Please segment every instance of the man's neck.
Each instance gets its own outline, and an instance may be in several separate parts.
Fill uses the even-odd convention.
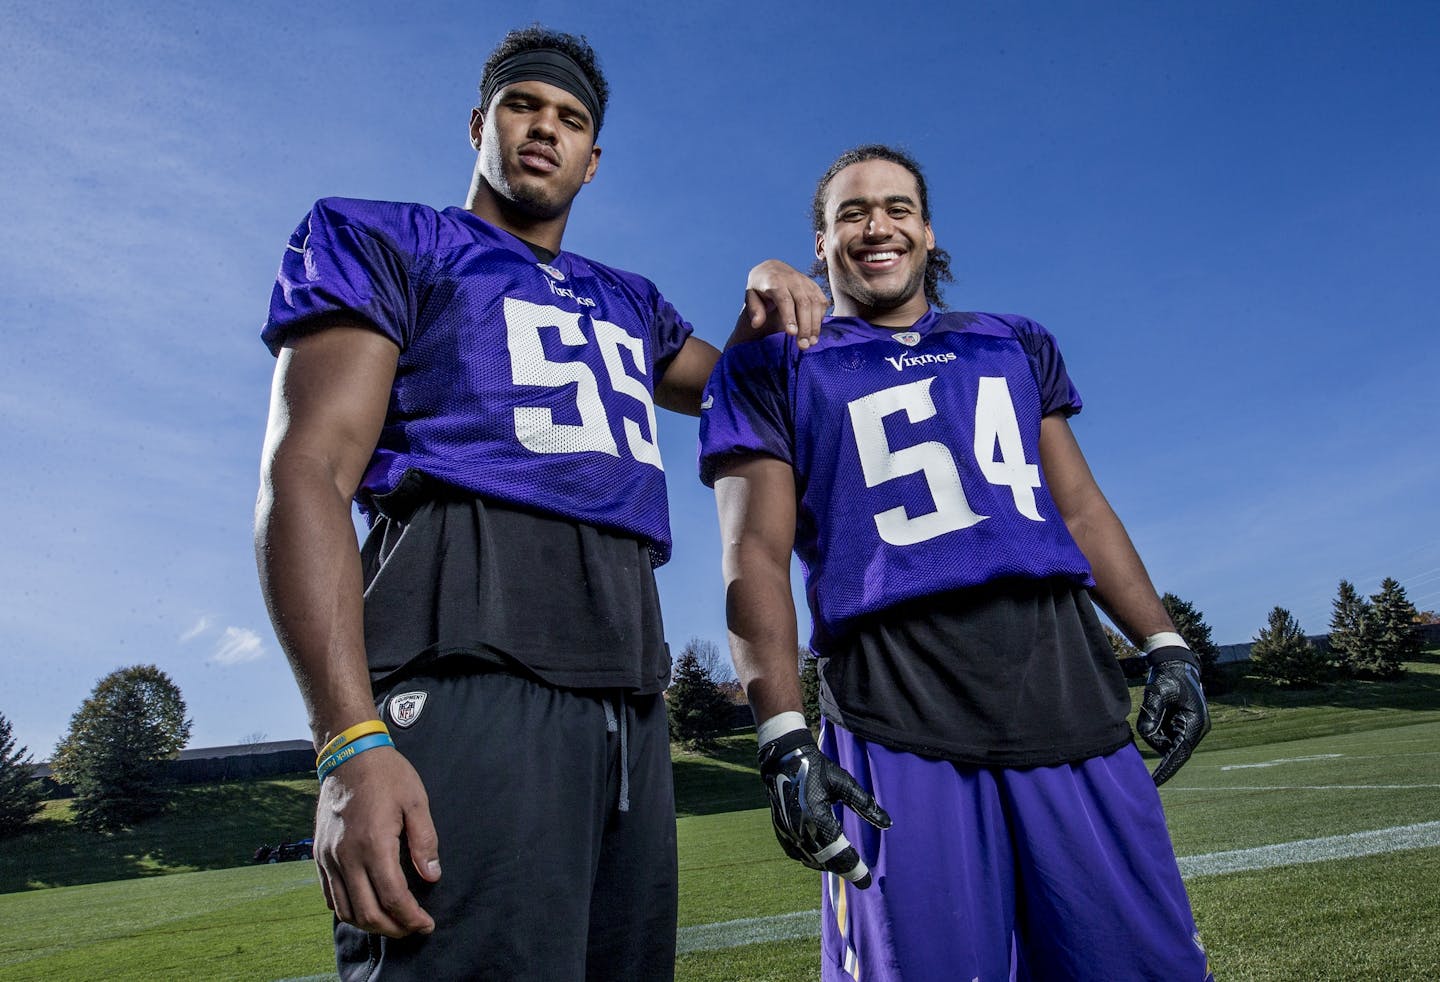
[[[859,303],[855,299],[836,294],[833,315],[859,318],[875,326],[888,328],[899,331],[909,329],[929,311],[928,299],[921,293],[894,307],[881,309],[868,307]]]
[[[516,208],[509,202],[498,195],[480,175],[477,166],[465,206],[468,211],[528,243],[557,254],[561,251],[561,243],[568,220],[568,208],[558,217],[547,219],[538,219]]]

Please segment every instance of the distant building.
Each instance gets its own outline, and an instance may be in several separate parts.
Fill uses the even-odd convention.
[[[251,779],[314,771],[315,751],[311,742],[305,739],[241,744],[215,747],[183,749],[167,766],[170,778],[180,784],[202,783],[228,780]],[[50,763],[46,761],[35,765],[34,776],[43,779],[52,790],[51,797],[67,797],[69,790],[54,781]]]

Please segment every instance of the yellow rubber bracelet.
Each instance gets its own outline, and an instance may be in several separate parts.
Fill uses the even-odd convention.
[[[376,719],[365,721],[352,726],[343,731],[326,744],[317,756],[317,767],[322,760],[347,744],[361,737],[375,733],[384,733],[388,735],[388,728],[382,720]]]

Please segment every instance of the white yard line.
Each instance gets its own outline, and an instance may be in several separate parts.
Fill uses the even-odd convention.
[[[1440,820],[1406,826],[1184,857],[1178,859],[1182,877],[1189,878],[1356,857],[1406,850],[1440,846]],[[677,954],[730,948],[765,942],[817,937],[820,930],[820,910],[810,910],[766,917],[750,918],[680,928],[677,934]],[[279,980],[277,982],[336,982],[338,976],[331,974]],[[1255,789],[1178,789],[1174,790],[1259,790]],[[1437,787],[1433,785],[1407,785],[1399,787]]]
[[[1256,763],[1220,766],[1219,770],[1224,771],[1247,769],[1266,768],[1286,763],[1305,762],[1320,760],[1328,760],[1342,758],[1342,754],[1325,754],[1300,757],[1282,758]]]
[[[1188,877],[1211,875],[1346,858],[1358,857],[1411,849],[1440,846],[1440,821],[1384,829],[1185,857],[1179,860],[1182,875]]]
[[[680,928],[677,934],[677,954],[698,951],[716,950],[763,942],[813,937],[818,936],[820,928],[820,910],[810,910],[766,917],[735,920]]]
[[[1301,785],[1267,786],[1241,785],[1230,787],[1167,787],[1166,792],[1201,792],[1206,793],[1264,791],[1301,791],[1350,790],[1388,790],[1433,789],[1440,788],[1440,784],[1360,784],[1338,785]]]
[[[1402,850],[1440,846],[1440,821],[1379,830],[1186,857],[1179,860],[1182,876],[1187,878],[1370,855]],[[819,936],[820,910],[813,910],[763,918],[753,918],[681,928],[677,940],[677,953],[722,949],[767,941]]]

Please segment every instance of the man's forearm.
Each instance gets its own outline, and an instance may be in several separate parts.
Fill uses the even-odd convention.
[[[726,612],[730,643],[738,679],[744,685],[757,725],[780,712],[801,711],[796,621],[789,574],[796,513],[794,470],[787,464],[766,455],[731,460],[714,483],[722,542],[722,571],[726,587]]]
[[[1096,584],[1093,594],[1097,603],[1129,639],[1138,645],[1154,634],[1173,631],[1174,627],[1126,530],[1104,498],[1100,497],[1069,525],[1078,545],[1089,561]]]
[[[1056,505],[1068,529],[1088,561],[1096,583],[1094,599],[1127,637],[1138,645],[1153,634],[1173,630],[1173,626],[1125,529],[1096,483],[1063,414],[1055,413],[1042,418],[1039,454]]]
[[[277,463],[266,476],[258,499],[255,544],[261,587],[277,636],[290,662],[305,703],[317,749],[346,727],[375,716],[363,641],[362,573],[348,499],[342,497],[333,480],[318,463],[303,461]]]
[[[733,564],[726,599],[730,646],[738,678],[745,690],[757,724],[781,712],[804,710],[799,680],[796,619],[787,566],[781,569],[761,558],[745,556],[741,551],[727,566]]]

